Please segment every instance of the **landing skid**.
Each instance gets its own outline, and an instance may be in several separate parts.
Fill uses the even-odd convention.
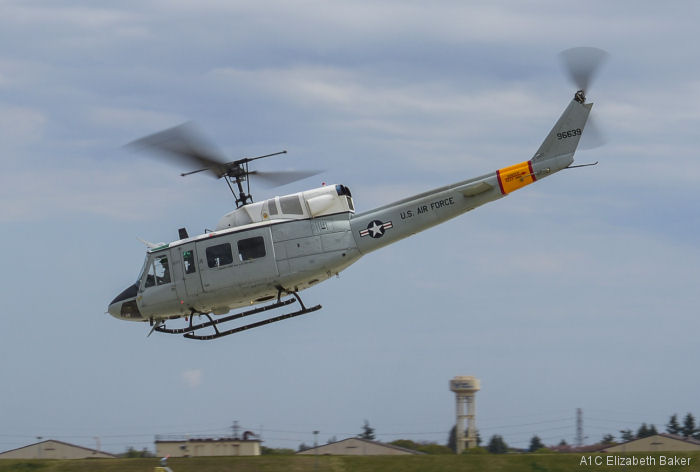
[[[282,290],[280,289],[276,302],[265,306],[241,312],[218,319],[212,319],[211,315],[207,313],[193,313],[189,320],[189,326],[184,328],[172,329],[166,327],[164,322],[155,325],[152,330],[163,333],[170,334],[183,334],[183,337],[190,339],[205,340],[217,339],[218,338],[261,326],[319,310],[323,307],[319,305],[307,308],[299,296],[296,292],[283,292],[294,296],[285,300],[281,300]],[[293,303],[298,302],[300,306],[299,310],[223,331],[218,329],[217,325],[270,310],[282,307]],[[215,333],[207,335],[198,335],[195,331],[213,326]],[[193,322],[195,315],[205,316],[209,321],[195,324]]]

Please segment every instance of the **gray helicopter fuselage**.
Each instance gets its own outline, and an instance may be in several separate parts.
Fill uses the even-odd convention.
[[[592,105],[573,99],[531,160],[500,169],[495,172],[425,192],[357,215],[349,190],[341,185],[325,187],[243,206],[223,216],[215,231],[149,249],[139,280],[113,300],[107,311],[117,318],[136,321],[157,321],[200,313],[224,314],[233,309],[253,305],[277,298],[282,290],[287,292],[304,290],[337,274],[370,252],[448,220],[570,166]]]
[[[264,302],[277,297],[280,288],[291,291],[303,290],[338,273],[361,257],[352,234],[350,221],[353,210],[351,195],[347,187],[336,185],[272,199],[240,208],[224,216],[214,231],[149,249],[139,280],[117,297],[110,306],[109,312],[119,318],[138,321],[167,319],[197,313],[225,314],[232,309]]]

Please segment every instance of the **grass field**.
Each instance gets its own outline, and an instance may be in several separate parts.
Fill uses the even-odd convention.
[[[605,455],[601,456],[603,466],[582,465],[582,454],[541,454],[469,455],[377,456],[373,457],[341,456],[275,456],[204,458],[177,458],[169,460],[169,467],[175,472],[305,472],[371,472],[390,471],[413,472],[463,472],[468,471],[485,472],[604,471],[608,472],[635,471],[691,472],[700,471],[700,452],[689,453],[645,454],[640,453],[621,456],[643,458],[650,456],[656,458],[656,466],[616,466],[605,465]],[[158,459],[88,459],[84,460],[0,460],[0,472],[152,472],[159,463]],[[690,458],[690,466],[660,466],[660,455]]]

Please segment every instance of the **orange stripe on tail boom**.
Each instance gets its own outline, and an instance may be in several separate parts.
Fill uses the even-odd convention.
[[[536,181],[532,167],[531,161],[524,162],[500,169],[497,172],[497,177],[500,189],[502,194],[505,195],[514,191],[535,181]]]

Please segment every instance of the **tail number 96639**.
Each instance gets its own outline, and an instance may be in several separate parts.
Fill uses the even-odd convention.
[[[557,139],[559,140],[581,135],[583,131],[579,128],[571,130],[557,133]]]

